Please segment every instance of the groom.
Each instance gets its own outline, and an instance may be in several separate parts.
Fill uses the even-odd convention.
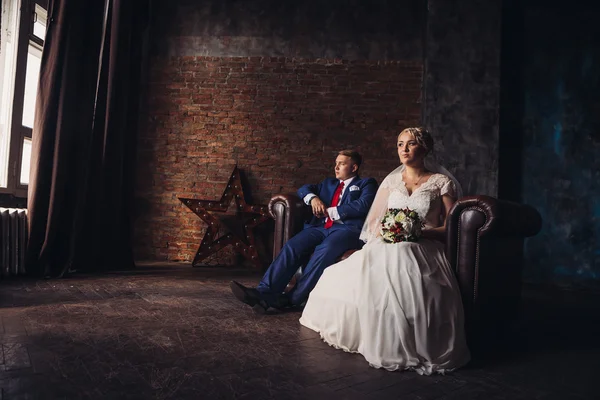
[[[302,305],[307,299],[310,292],[315,286],[325,268],[331,265],[347,250],[361,248],[363,244],[359,237],[364,221],[377,191],[377,182],[371,178],[362,179],[357,175],[363,158],[358,152],[351,150],[343,150],[338,153],[335,163],[335,178],[328,178],[316,185],[312,184],[304,185],[298,190],[298,194],[312,209],[313,217],[303,230],[286,242],[279,254],[271,264],[256,288],[248,288],[235,281],[231,282],[230,287],[236,298],[252,307],[258,312],[266,311],[269,307],[280,308]],[[304,265],[303,272],[292,290],[287,294],[283,294],[285,288],[298,269]]]

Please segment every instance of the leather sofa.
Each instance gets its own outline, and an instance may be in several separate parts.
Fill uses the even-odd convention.
[[[479,195],[464,197],[457,201],[449,213],[446,225],[446,254],[456,276],[461,291],[468,333],[479,327],[502,326],[514,319],[518,314],[521,292],[521,279],[523,264],[524,238],[537,234],[541,228],[542,220],[540,214],[531,206],[497,199],[492,197]],[[310,216],[311,210],[294,194],[281,194],[273,196],[269,203],[269,210],[275,222],[273,257],[277,256],[284,243],[303,228],[304,221]],[[349,251],[341,257],[343,259],[354,251]]]

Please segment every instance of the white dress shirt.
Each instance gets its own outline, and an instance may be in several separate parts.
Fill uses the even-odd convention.
[[[336,223],[344,223],[340,219],[339,214],[336,207],[330,207],[326,210],[330,219]],[[354,181],[355,176],[342,181],[344,185],[340,194],[338,205],[342,198],[345,192],[350,185],[353,179]],[[315,197],[317,197],[317,195],[313,193],[310,193],[305,196],[303,200],[305,204],[310,205],[310,201]]]

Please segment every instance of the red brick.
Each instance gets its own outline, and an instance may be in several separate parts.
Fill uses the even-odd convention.
[[[137,218],[135,225],[136,257],[145,259],[191,261],[206,229],[205,224],[176,198],[183,197],[214,200],[220,198],[234,164],[246,175],[248,186],[244,189],[258,203],[266,203],[273,194],[294,191],[302,184],[317,181],[332,174],[333,159],[340,147],[355,147],[363,152],[365,162],[361,175],[374,177],[379,180],[399,164],[395,155],[395,137],[401,128],[419,124],[423,67],[419,62],[322,59],[317,60],[277,57],[251,57],[229,58],[189,56],[153,60],[147,86],[148,108],[146,130],[140,133],[140,151],[138,155],[138,183],[135,195],[150,203],[147,211]],[[213,259],[234,262],[237,258],[228,250]]]

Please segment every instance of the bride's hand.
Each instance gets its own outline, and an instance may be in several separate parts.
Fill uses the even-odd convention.
[[[314,197],[310,202],[312,209],[313,215],[319,218],[325,217],[327,214],[326,207],[325,205],[320,198],[316,197]]]

